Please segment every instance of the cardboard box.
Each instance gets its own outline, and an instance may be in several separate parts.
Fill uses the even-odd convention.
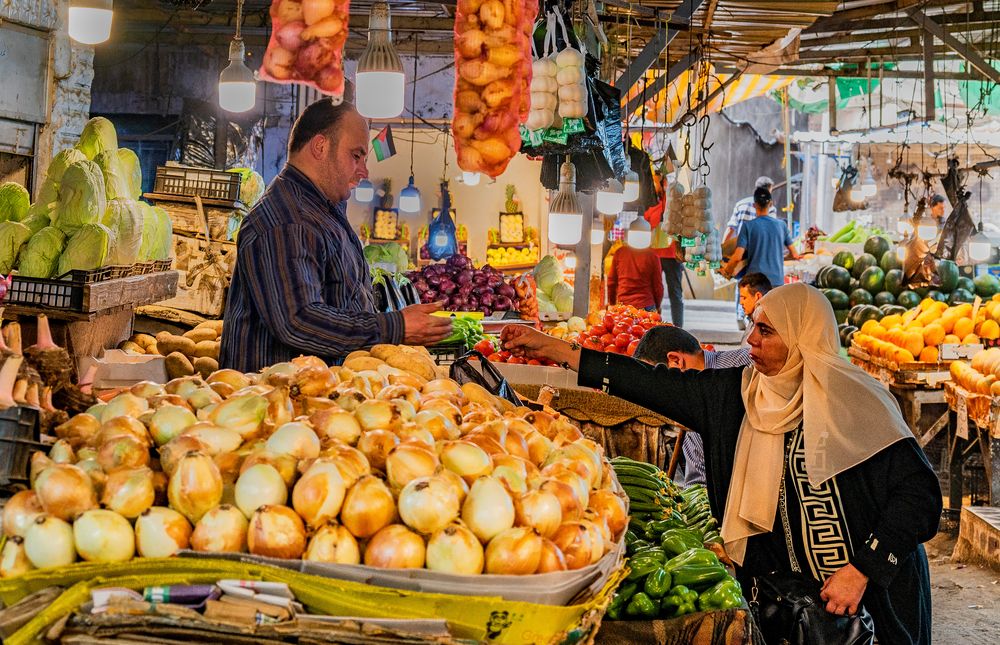
[[[541,385],[548,385],[560,389],[583,389],[578,384],[578,376],[576,372],[557,366],[545,366],[499,363],[492,363],[510,384]]]
[[[80,359],[78,367],[79,373],[83,374],[94,364],[99,365],[94,384],[95,388],[104,388],[127,387],[141,381],[149,381],[160,384],[164,384],[168,381],[165,366],[165,357],[157,355],[133,355],[117,349],[104,350],[102,357],[98,358],[85,356]]]

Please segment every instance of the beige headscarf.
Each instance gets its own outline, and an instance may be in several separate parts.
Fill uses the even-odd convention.
[[[863,371],[840,357],[835,317],[827,299],[815,288],[799,283],[779,287],[766,295],[758,305],[788,349],[787,361],[779,374],[768,377],[751,367],[744,370],[742,392],[746,413],[738,438],[731,480],[721,534],[730,558],[742,564],[748,537],[770,531],[774,522],[783,471],[785,433],[795,429],[802,421],[808,478],[814,487],[862,462],[898,440],[913,436],[901,415],[898,404],[888,391]]]

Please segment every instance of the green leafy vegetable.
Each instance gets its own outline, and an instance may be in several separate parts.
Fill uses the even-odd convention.
[[[114,241],[109,250],[106,263],[110,265],[131,265],[138,261],[141,246],[144,227],[144,215],[142,209],[137,201],[130,199],[114,199],[109,202],[101,221],[111,231]]]
[[[21,248],[31,235],[30,229],[22,223],[9,221],[0,223],[0,274],[7,275],[14,266]]]
[[[18,274],[26,277],[49,278],[53,276],[57,268],[60,256],[64,249],[66,241],[65,235],[58,228],[47,226],[32,236],[22,250],[19,258]]]
[[[103,117],[96,117],[89,120],[84,127],[77,148],[81,152],[91,161],[100,153],[108,150],[115,151],[118,147],[117,133],[111,121]]]
[[[59,189],[59,199],[53,215],[53,224],[69,236],[73,235],[85,224],[97,223],[107,207],[106,192],[102,173],[98,165],[91,161],[78,161],[69,165],[64,174]]]
[[[97,269],[105,265],[108,250],[112,243],[112,235],[109,229],[101,224],[85,224],[70,238],[59,260],[57,272],[60,276],[73,270],[90,270]]]
[[[119,148],[116,153],[129,189],[127,197],[138,199],[142,193],[142,173],[140,161],[135,152],[128,148]]]
[[[22,186],[15,182],[4,182],[0,187],[0,221],[21,221],[26,215],[29,209],[30,203],[30,197],[28,191]]]

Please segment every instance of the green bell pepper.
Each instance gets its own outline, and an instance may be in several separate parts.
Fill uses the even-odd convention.
[[[647,557],[656,559],[662,565],[667,559],[667,555],[661,547],[657,546],[648,546],[646,547],[634,549],[631,555],[633,559],[647,558]]]
[[[626,579],[628,582],[640,580],[660,567],[663,563],[654,557],[632,558],[628,564],[631,570]]]
[[[701,548],[691,548],[667,561],[664,565],[665,569],[670,572],[679,567],[692,564],[713,565],[720,565],[717,555],[713,552],[707,549]]]
[[[643,618],[650,619],[656,617],[659,611],[659,603],[650,597],[644,592],[637,592],[632,598],[628,604],[625,611],[627,616],[635,618]]]
[[[706,589],[715,583],[724,579],[728,575],[724,567],[720,564],[707,564],[693,563],[674,568],[670,572],[675,585],[680,585],[698,589]]]
[[[638,583],[634,582],[627,582],[620,586],[613,597],[607,611],[608,616],[615,620],[621,619],[627,605],[634,594],[638,591],[639,587]]]
[[[652,534],[653,537],[658,537],[671,529],[686,528],[686,523],[683,517],[676,511],[672,511],[669,517],[648,523],[647,528],[647,533]]]
[[[742,606],[743,602],[742,590],[738,582],[730,576],[717,583],[699,595],[698,606],[703,611],[734,608]]]
[[[643,591],[652,598],[661,598],[668,593],[672,584],[671,574],[660,567],[646,576]]]
[[[696,612],[697,610],[698,593],[682,585],[679,585],[672,588],[669,594],[663,598],[660,603],[661,609],[661,614],[668,617],[675,617]]]
[[[679,555],[692,548],[701,548],[703,544],[699,535],[692,531],[687,529],[669,529],[661,537],[661,545],[663,549],[671,558]]]

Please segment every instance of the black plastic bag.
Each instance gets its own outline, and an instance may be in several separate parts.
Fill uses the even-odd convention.
[[[496,367],[486,359],[484,355],[477,351],[471,350],[458,359],[450,366],[449,375],[451,379],[461,384],[470,382],[478,384],[494,395],[504,399],[518,407],[524,406],[523,402]],[[482,367],[482,371],[473,364],[471,359],[477,356]]]
[[[215,156],[215,144],[219,109],[210,103],[194,99],[185,99],[179,126],[175,136],[169,159],[188,166],[210,168],[217,167]],[[229,118],[226,125],[227,134],[225,168],[240,167],[256,168],[263,139],[263,120],[253,116],[237,120]]]

